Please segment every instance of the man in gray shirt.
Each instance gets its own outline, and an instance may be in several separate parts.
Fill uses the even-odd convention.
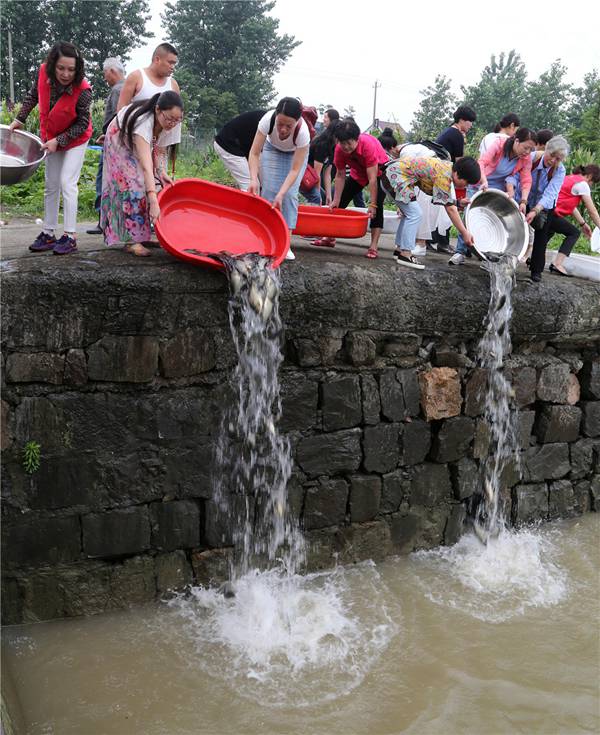
[[[116,58],[107,58],[103,64],[103,74],[105,80],[111,88],[105,102],[105,111],[102,129],[102,133],[95,141],[97,145],[103,144],[106,132],[110,123],[116,114],[117,110],[117,105],[125,77],[125,70],[121,61]],[[95,208],[98,212],[99,216],[99,221],[96,227],[87,231],[88,234],[102,234],[102,230],[100,227],[100,207],[102,191],[103,155],[101,152],[96,179],[96,193]]]

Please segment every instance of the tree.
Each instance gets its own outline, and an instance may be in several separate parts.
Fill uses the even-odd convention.
[[[558,133],[564,133],[567,122],[567,115],[572,95],[572,85],[568,84],[564,79],[568,69],[560,63],[559,59],[551,64],[549,69],[541,74],[538,80],[527,83],[521,114],[521,119],[526,126],[536,130],[543,128],[548,128]]]
[[[592,155],[598,160],[600,157],[600,81],[595,85],[595,94],[591,99],[591,103],[587,110],[582,113],[579,125],[571,130],[568,138],[572,145],[591,150]]]
[[[47,49],[48,23],[43,7],[43,0],[30,0],[26,2],[13,0],[6,0],[2,3],[1,54],[0,81],[3,98],[9,98],[8,32],[11,31],[15,101],[20,101],[30,89],[34,81],[37,69],[44,56],[44,49]]]
[[[116,56],[125,62],[134,48],[140,45],[140,41],[151,36],[145,28],[150,16],[148,0],[73,0],[68,2],[61,0],[4,0],[2,7],[2,96],[8,96],[8,61],[7,30],[12,32],[13,58],[16,100],[21,99],[35,81],[37,69],[52,44],[60,40],[72,42],[80,48],[85,59],[86,78],[90,81],[95,98],[103,98],[107,91],[102,72],[102,63],[108,56]]]
[[[568,112],[568,121],[569,127],[578,127],[581,123],[584,112],[594,105],[600,94],[600,73],[595,69],[585,75],[582,86],[574,89],[572,95],[572,103]]]
[[[450,122],[456,106],[456,97],[451,91],[451,80],[444,75],[437,75],[433,84],[419,92],[423,97],[412,121],[410,136],[410,140],[417,140],[436,137]]]
[[[129,59],[131,51],[152,35],[145,28],[151,16],[148,0],[46,0],[43,4],[49,20],[49,38],[54,42],[60,40],[70,41],[80,48],[86,63],[86,77],[91,83],[95,98],[105,97],[108,89],[103,79],[102,64],[107,57],[117,57],[124,61]]]
[[[503,51],[496,60],[495,54],[491,56],[490,64],[484,68],[478,83],[469,87],[460,86],[464,97],[477,113],[477,128],[486,133],[492,131],[499,120],[509,112],[515,112],[524,119],[522,115],[526,84],[526,69],[517,52],[512,49],[506,56]]]
[[[179,55],[177,78],[185,81],[186,91],[191,103],[189,113],[193,121],[202,127],[214,127],[226,121],[225,112],[230,116],[232,96],[235,101],[234,114],[268,105],[274,95],[272,78],[298,44],[290,34],[277,35],[279,21],[267,15],[276,3],[263,0],[179,0],[179,2],[167,2],[162,18],[170,40],[178,49]]]

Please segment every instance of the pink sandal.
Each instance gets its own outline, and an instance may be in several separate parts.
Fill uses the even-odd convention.
[[[378,252],[376,248],[370,247],[364,256],[370,259],[374,259],[378,258]]]
[[[322,237],[312,241],[312,245],[320,247],[331,247],[331,248],[335,247],[336,242],[335,238],[329,237]]]

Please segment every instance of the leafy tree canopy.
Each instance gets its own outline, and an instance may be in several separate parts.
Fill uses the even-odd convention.
[[[223,123],[233,114],[269,105],[274,93],[272,78],[299,43],[289,34],[278,35],[279,21],[267,15],[276,3],[263,0],[181,0],[167,3],[162,18],[170,42],[174,44],[180,54],[176,76],[191,102],[188,114],[196,125],[206,128],[215,127]]]
[[[477,113],[477,127],[486,132],[493,130],[498,121],[508,112],[516,112],[524,120],[523,107],[527,82],[525,65],[516,51],[512,50],[507,55],[503,52],[497,57],[492,55],[490,64],[485,67],[477,84],[467,87],[461,85],[461,91],[464,98]]]
[[[129,58],[131,51],[150,36],[145,26],[150,19],[149,0],[4,0],[2,4],[2,64],[1,79],[3,96],[8,96],[8,55],[7,30],[12,32],[13,60],[16,100],[21,99],[34,82],[38,65],[44,58],[52,44],[60,40],[72,42],[81,50],[86,62],[86,76],[91,85],[96,98],[106,96],[107,88],[103,80],[102,63],[106,57],[115,56],[125,61]]]
[[[411,140],[434,139],[448,125],[456,108],[456,97],[451,91],[452,80],[443,75],[437,75],[433,84],[420,91],[423,97],[412,121],[410,136]]]

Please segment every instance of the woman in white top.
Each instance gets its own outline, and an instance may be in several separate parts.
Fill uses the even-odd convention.
[[[181,97],[176,92],[167,91],[148,100],[133,103],[121,109],[108,128],[104,144],[104,163],[101,208],[101,225],[107,245],[125,244],[125,251],[138,256],[151,255],[142,243],[148,243],[151,236],[151,226],[159,217],[159,207],[157,199],[156,179],[164,186],[173,182],[167,174],[167,149],[178,140],[177,129],[183,119],[183,105]]]
[[[248,160],[250,175],[249,193],[262,196],[272,203],[273,207],[280,210],[290,230],[295,229],[298,212],[298,191],[307,162],[310,140],[308,127],[302,117],[302,104],[297,98],[286,97],[280,100],[275,110],[267,112],[259,122]],[[290,249],[285,257],[291,260],[295,257]]]
[[[482,140],[479,147],[479,154],[482,155],[489,148],[492,143],[500,137],[505,139],[512,136],[520,126],[520,118],[514,113],[509,113],[504,116],[496,126],[493,132],[487,134]]]

